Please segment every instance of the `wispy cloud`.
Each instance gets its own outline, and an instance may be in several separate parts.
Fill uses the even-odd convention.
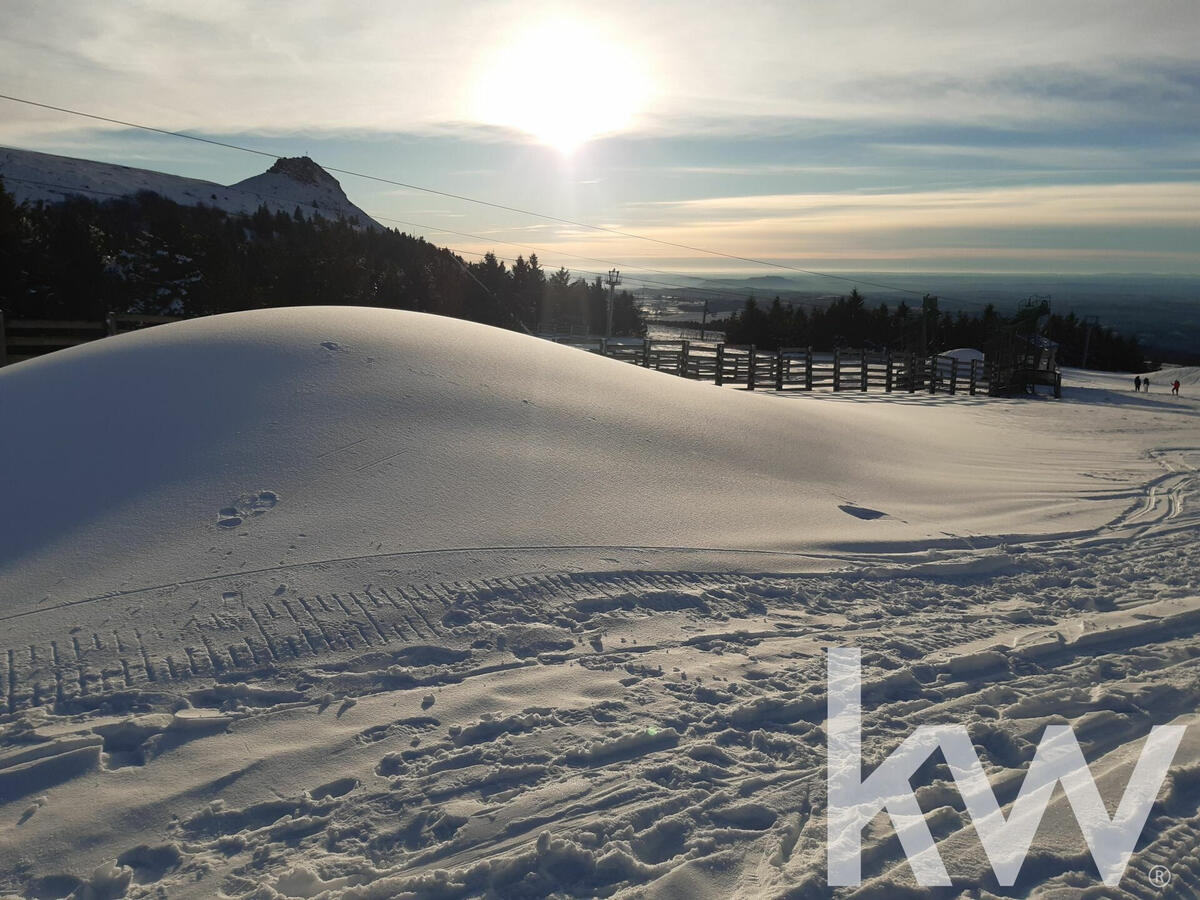
[[[1003,270],[1022,258],[1036,264],[1057,259],[1059,268],[1116,267],[1157,262],[1171,270],[1195,271],[1200,257],[1191,239],[1200,206],[1200,185],[1161,184],[1071,185],[968,191],[935,191],[869,194],[826,194],[725,197],[632,205],[620,228],[663,241],[785,263],[804,265],[866,260],[981,265]],[[559,234],[550,246],[562,251],[624,258],[633,254],[647,255],[647,246],[620,236],[582,232]],[[658,258],[679,262],[680,250],[660,245]],[[689,256],[693,263],[705,261],[704,253]]]
[[[62,103],[139,115],[168,125],[214,131],[475,129],[474,139],[512,140],[515,136],[477,117],[471,102],[505,45],[546,17],[574,18],[597,33],[614,35],[654,76],[634,128],[647,132],[718,127],[728,131],[802,120],[986,121],[997,123],[1196,114],[1200,100],[1200,65],[1195,61],[1196,19],[1192,4],[1171,2],[1009,2],[1000,14],[993,3],[765,3],[749,5],[614,2],[603,6],[567,2],[540,7],[515,0],[488,5],[460,0],[427,5],[321,1],[280,5],[215,0],[184,5],[143,2],[80,4],[71,0],[16,0],[8,5],[0,75],[7,88]],[[51,127],[53,118],[9,115],[5,131]],[[537,93],[500,100],[515,105],[539,103]],[[604,64],[585,54],[580,66]]]
[[[1131,258],[1160,258],[1200,270],[1195,241],[1200,163],[1200,20],[1191,1],[995,0],[716,3],[557,0],[447,0],[434,4],[380,4],[357,0],[260,3],[247,0],[196,0],[185,5],[136,0],[83,4],[70,0],[9,0],[0,41],[0,91],[166,128],[223,136],[281,153],[307,152],[331,164],[552,214],[754,256],[834,259],[875,253],[880,259],[989,258],[1054,253],[1079,266],[1123,246]],[[529,117],[501,116],[505,108],[547,110],[546,90],[504,93],[481,111],[477,100],[519,38],[549,19],[574,19],[593,38],[579,49],[578,65],[602,73],[613,41],[647,76],[621,136],[586,147],[566,165],[512,124]],[[257,170],[262,160],[216,150],[211,159],[183,144],[83,126],[77,119],[0,102],[0,143],[127,162],[231,183]],[[678,253],[591,231],[536,224],[525,217],[343,178],[344,186],[364,208],[395,218],[450,217],[461,231],[518,239],[527,234],[585,255],[656,258]],[[566,72],[538,70],[545,86]]]
[[[714,222],[751,221],[802,228],[869,230],[902,227],[922,228],[1005,227],[1088,225],[1196,224],[1200,217],[1200,184],[1159,183],[1040,186],[977,190],[714,197],[681,201],[666,201],[642,205],[672,218],[693,221],[700,217]]]

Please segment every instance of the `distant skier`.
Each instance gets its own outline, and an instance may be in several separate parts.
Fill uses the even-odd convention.
[[[1172,394],[1178,396],[1180,388],[1180,382],[1177,378],[1172,385]]]
[[[1148,377],[1143,379],[1143,387],[1145,392],[1148,393],[1150,386],[1150,380]]]
[[[1140,375],[1135,377],[1134,381],[1135,387],[1135,392],[1141,392],[1142,380]]]

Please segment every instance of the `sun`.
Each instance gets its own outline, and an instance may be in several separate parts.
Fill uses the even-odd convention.
[[[518,130],[567,155],[594,137],[627,129],[647,103],[649,92],[646,67],[626,45],[604,35],[596,26],[573,20],[549,23],[514,34],[486,56],[477,79],[474,116],[477,120]]]

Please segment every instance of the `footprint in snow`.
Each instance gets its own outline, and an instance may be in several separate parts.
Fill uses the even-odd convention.
[[[275,507],[279,501],[279,496],[275,491],[261,490],[243,494],[232,504],[218,511],[218,525],[227,528],[233,528],[242,524],[246,519],[258,516]]]
[[[840,504],[838,508],[842,511],[847,514],[863,520],[872,520],[887,517],[887,514],[881,511],[869,508],[848,504]]]

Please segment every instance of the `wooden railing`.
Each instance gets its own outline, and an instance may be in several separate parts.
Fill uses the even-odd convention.
[[[969,393],[987,392],[992,382],[990,367],[979,361],[966,362],[947,356],[920,357],[915,354],[851,349],[818,352],[808,348],[784,348],[769,351],[746,345],[679,340],[555,338],[557,342],[633,364],[697,380],[749,389],[860,391]],[[0,365],[18,362],[58,350],[145,327],[179,321],[176,317],[112,313],[103,321],[7,320],[0,312]]]
[[[105,337],[156,325],[179,321],[179,317],[133,314],[109,314],[104,321],[20,319],[7,319],[0,310],[0,366],[16,363],[59,350],[91,342]]]
[[[990,385],[989,367],[980,360],[965,361],[949,356],[934,355],[925,357],[910,353],[848,349],[820,352],[807,348],[783,348],[776,350],[760,350],[752,346],[682,340],[592,339],[556,338],[556,342],[641,366],[715,384],[741,386],[747,389],[862,391],[950,393],[987,393]]]

